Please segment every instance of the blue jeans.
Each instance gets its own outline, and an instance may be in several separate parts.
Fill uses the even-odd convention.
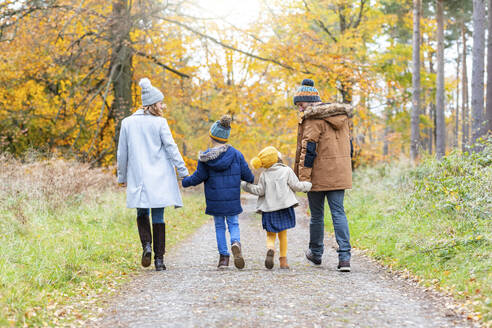
[[[164,208],[152,208],[152,224],[163,223],[164,223]],[[149,209],[147,208],[137,208],[137,216],[148,215],[149,215]]]
[[[339,261],[350,261],[351,255],[350,251],[351,251],[349,227],[343,204],[344,198],[344,190],[337,190],[335,191],[330,191],[308,192],[308,200],[311,213],[310,230],[310,237],[309,248],[314,256],[321,258],[324,250],[324,211],[325,197],[327,198],[331,213],[334,229],[336,241],[339,247],[337,251],[338,253]]]
[[[217,245],[219,254],[224,255],[229,255],[228,247],[227,243],[226,234],[226,220],[229,231],[230,235],[230,240],[231,244],[235,242],[240,242],[240,232],[238,220],[238,215],[233,216],[214,216],[214,220],[215,224]]]

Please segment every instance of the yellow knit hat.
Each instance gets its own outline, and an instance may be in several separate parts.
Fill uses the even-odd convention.
[[[253,168],[256,169],[261,168],[259,167],[267,168],[271,167],[274,164],[278,162],[279,154],[278,150],[274,147],[270,146],[265,148],[258,154],[258,156],[253,158],[250,163]]]

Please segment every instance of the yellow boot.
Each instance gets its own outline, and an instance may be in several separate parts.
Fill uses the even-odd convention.
[[[288,263],[287,262],[287,258],[285,257],[279,257],[280,267],[280,269],[289,269]]]
[[[287,251],[287,230],[284,230],[278,233],[280,244],[280,255],[279,260],[281,269],[289,269],[289,267],[287,263],[287,257],[286,259]]]

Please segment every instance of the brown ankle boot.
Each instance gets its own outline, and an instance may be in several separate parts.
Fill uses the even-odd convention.
[[[272,269],[274,265],[274,250],[272,249],[268,249],[265,260],[265,267],[268,269]]]
[[[223,269],[228,268],[229,264],[229,256],[227,255],[220,255],[219,260],[218,267],[219,269]]]
[[[279,257],[280,267],[282,269],[289,269],[289,267],[287,263],[287,258],[285,257]]]
[[[235,267],[239,269],[243,269],[245,265],[245,263],[244,259],[242,255],[241,244],[237,241],[232,244],[231,249],[234,259],[234,263]]]

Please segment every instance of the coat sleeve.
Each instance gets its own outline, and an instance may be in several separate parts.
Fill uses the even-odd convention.
[[[241,180],[251,183],[255,182],[254,181],[254,176],[253,174],[249,168],[247,162],[245,161],[244,157],[240,152],[239,154],[240,158],[241,174]]]
[[[301,141],[301,148],[298,174],[299,172],[299,180],[311,182],[311,174],[314,162],[317,155],[318,142],[323,131],[323,121],[319,120],[306,120],[304,130]]]
[[[207,180],[208,178],[208,171],[204,164],[203,163],[199,161],[198,164],[196,171],[190,176],[183,179],[182,182],[182,186],[184,187],[195,186]]]
[[[265,194],[265,182],[264,175],[262,174],[259,179],[258,184],[254,184],[246,182],[241,182],[242,189],[245,191],[258,196],[264,196]]]
[[[126,130],[124,122],[123,122],[120,129],[120,133],[118,141],[117,158],[117,169],[118,183],[127,183],[127,176],[128,154],[128,146],[127,139]]]
[[[172,163],[177,169],[179,177],[181,178],[189,175],[188,169],[186,167],[182,157],[176,144],[173,139],[172,134],[167,122],[164,118],[164,122],[161,126],[160,130],[160,134],[161,140],[164,145],[166,151]]]
[[[296,192],[309,192],[312,186],[311,182],[305,181],[299,181],[299,180],[293,171],[290,168],[290,170],[287,183],[292,190]]]

